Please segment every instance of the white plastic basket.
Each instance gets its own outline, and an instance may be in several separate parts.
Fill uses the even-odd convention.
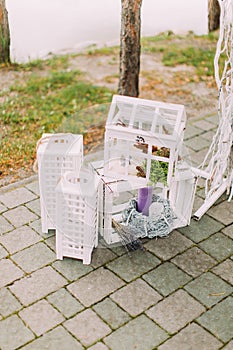
[[[47,233],[49,229],[56,229],[56,199],[55,188],[59,180],[64,173],[68,171],[74,171],[78,176],[83,160],[83,139],[82,135],[66,134],[43,134],[42,139],[38,142],[37,153],[40,196],[41,210],[42,232]]]
[[[56,221],[57,225],[56,236],[56,246],[57,258],[61,260],[65,257],[69,257],[83,260],[83,264],[90,264],[91,260],[92,249],[97,246],[98,242],[98,181],[97,176],[86,170],[82,169],[80,174],[81,178],[70,172],[65,174],[61,179],[56,188],[57,207],[56,214]]]

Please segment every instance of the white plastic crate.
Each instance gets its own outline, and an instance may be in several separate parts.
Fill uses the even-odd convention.
[[[74,171],[78,176],[83,160],[83,139],[82,135],[66,134],[43,134],[42,139],[38,142],[37,153],[40,196],[41,210],[42,232],[47,233],[49,229],[56,229],[56,199],[55,188],[61,176],[68,171]]]
[[[64,256],[83,260],[83,264],[90,264],[91,260],[92,249],[97,246],[98,242],[98,178],[89,171],[84,171],[82,168],[81,173],[81,178],[77,177],[75,173],[66,173],[62,178],[56,188],[57,202],[57,217],[56,221],[57,225],[56,236],[56,246],[57,258],[62,260]]]
[[[186,115],[184,105],[172,104],[124,96],[114,95],[112,101],[106,125],[105,140],[104,167],[104,174],[113,177],[120,177],[127,180],[130,178],[138,176],[138,167],[143,167],[147,181],[150,180],[151,169],[153,162],[162,162],[168,164],[168,171],[166,183],[169,188],[179,156],[179,152],[183,139],[186,120]]]

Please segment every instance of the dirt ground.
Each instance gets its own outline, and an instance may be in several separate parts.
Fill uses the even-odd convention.
[[[140,98],[143,98],[185,105],[187,116],[189,118],[201,116],[214,113],[216,111],[218,99],[218,92],[212,79],[206,77],[206,81],[200,81],[195,74],[195,68],[190,66],[182,65],[174,67],[167,67],[163,65],[161,53],[145,53],[141,55],[140,84]],[[118,57],[110,56],[100,56],[94,57],[90,56],[78,56],[70,61],[70,68],[74,69],[79,69],[86,73],[86,77],[94,84],[102,86],[106,86],[117,91],[119,64]]]
[[[206,77],[206,80],[200,80],[195,74],[195,68],[190,66],[182,65],[174,67],[167,67],[162,64],[162,54],[158,52],[156,53],[143,53],[141,57],[140,82],[140,98],[150,99],[160,101],[182,104],[185,106],[188,120],[195,117],[200,117],[213,114],[217,112],[218,93],[213,79]],[[69,69],[77,69],[84,72],[85,79],[96,85],[108,87],[116,93],[117,89],[119,72],[119,59],[117,54],[100,55],[83,54],[69,57]],[[15,80],[23,82],[27,76],[32,73],[29,71],[2,70],[0,73],[0,90],[6,90],[13,84]],[[0,187],[19,179],[32,175],[34,171],[26,172],[23,170],[19,170],[17,176],[6,176],[0,179]],[[46,71],[38,71],[39,74],[46,74]]]

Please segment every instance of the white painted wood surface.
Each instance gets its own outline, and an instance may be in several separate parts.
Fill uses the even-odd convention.
[[[83,161],[83,135],[63,134],[43,134],[41,139],[39,140],[37,150],[38,172],[39,185],[41,210],[42,232],[47,234],[49,229],[56,229],[56,197],[55,188],[60,178],[65,172],[70,171],[79,172]]]

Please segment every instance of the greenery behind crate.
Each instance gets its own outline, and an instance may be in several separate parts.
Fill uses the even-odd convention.
[[[89,82],[83,73],[72,68],[71,62],[80,55],[85,57],[107,55],[112,65],[119,54],[119,48],[115,48],[94,49],[75,55],[54,56],[45,60],[37,60],[21,65],[15,64],[5,67],[1,67],[2,73],[10,76],[17,76],[9,88],[4,88],[0,93],[0,175],[17,174],[18,169],[31,170],[35,157],[36,142],[41,136],[43,132],[56,132],[61,125],[75,124],[76,132],[86,133],[97,119],[83,114],[77,126],[72,117],[77,116],[79,112],[97,104],[105,104],[111,102],[112,94],[117,91],[112,91],[103,86],[96,86]],[[166,32],[153,37],[142,38],[142,53],[159,54],[164,65],[174,66],[180,64],[187,64],[195,67],[196,73],[200,80],[204,80],[207,75],[213,75],[212,59],[216,47],[217,37],[216,33],[205,36],[197,36],[191,33],[184,37],[175,35],[171,32]]]

